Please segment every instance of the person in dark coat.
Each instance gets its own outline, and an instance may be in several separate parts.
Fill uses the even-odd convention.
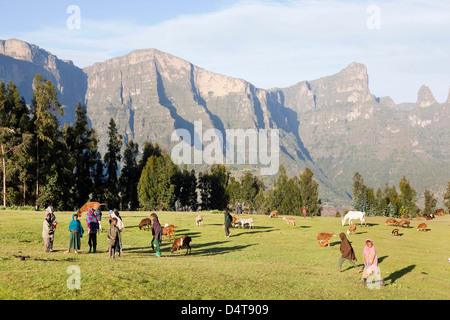
[[[352,247],[345,234],[346,233],[340,233],[341,243],[340,247],[341,255],[341,256],[338,262],[338,272],[341,272],[341,267],[343,262],[346,260],[352,265],[357,268],[359,274],[362,270],[354,263],[358,261],[357,260],[355,253]]]
[[[103,232],[101,223],[102,213],[100,209],[99,209],[95,211],[95,215],[97,219],[99,226],[99,231],[102,232]]]
[[[230,233],[229,228],[231,228],[232,224],[232,217],[229,213],[228,210],[224,210],[224,214],[225,222],[224,224],[225,234],[226,237],[230,237],[231,235],[231,231]]]
[[[160,225],[158,217],[156,213],[152,213],[150,217],[153,225],[152,230],[153,239],[152,240],[152,249],[156,251],[155,257],[161,257],[160,245],[162,242],[162,234],[163,234],[161,225]]]

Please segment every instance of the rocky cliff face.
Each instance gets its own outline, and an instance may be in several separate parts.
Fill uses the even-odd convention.
[[[67,61],[62,61],[44,50],[17,40],[0,41],[0,80],[14,81],[29,102],[31,98],[31,81],[36,73],[41,73],[58,87],[60,101],[67,106],[64,122],[70,122],[74,115],[73,109],[78,101],[86,103],[91,124],[99,134],[101,150],[105,151],[107,126],[110,118],[114,118],[126,141],[133,140],[141,145],[147,140],[157,141],[170,150],[174,143],[169,140],[174,129],[184,128],[193,133],[194,121],[202,120],[203,130],[215,128],[224,133],[226,129],[265,129],[276,128],[280,130],[280,162],[286,166],[289,174],[297,174],[307,166],[313,170],[319,182],[321,195],[324,202],[349,204],[353,172],[360,171],[368,185],[384,187],[384,183],[397,184],[402,175],[406,175],[420,193],[427,187],[440,194],[450,177],[450,94],[447,103],[438,104],[429,89],[423,86],[419,92],[417,103],[396,105],[389,97],[377,98],[369,92],[367,68],[359,63],[352,63],[337,74],[315,80],[302,81],[290,87],[265,90],[257,88],[247,81],[213,73],[193,65],[187,61],[154,49],[136,50],[127,55],[95,64],[82,70]],[[243,169],[234,164],[233,169]]]
[[[52,81],[56,88],[58,93],[58,98],[64,109],[64,114],[62,122],[70,122],[74,121],[74,111],[78,102],[84,103],[85,95],[87,87],[87,78],[85,73],[79,68],[74,65],[72,61],[65,61],[60,59],[48,52],[34,45],[15,39],[8,40],[0,40],[0,81],[13,81],[19,89],[21,94],[25,97],[27,103],[30,103],[33,93],[32,84],[34,77],[37,73],[41,74],[44,78]]]

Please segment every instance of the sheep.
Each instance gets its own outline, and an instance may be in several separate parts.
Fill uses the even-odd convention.
[[[391,233],[391,235],[398,236],[399,236],[399,229],[395,228],[397,229],[394,229]]]
[[[200,215],[199,214],[196,218],[196,225],[197,227],[201,225],[199,224],[203,224],[203,217]]]
[[[409,229],[410,225],[410,221],[407,219],[403,219],[405,220],[401,220],[398,224],[398,226],[406,227],[405,226],[407,225]]]
[[[175,239],[175,240],[170,250],[171,253],[173,253],[176,249],[180,255],[181,253],[181,248],[185,246],[186,248],[187,246],[186,253],[187,255],[189,250],[189,254],[191,254],[191,250],[192,250],[190,246],[191,238],[188,236],[183,236],[183,237]]]
[[[398,224],[397,220],[393,218],[390,218],[386,220],[385,225],[398,225]]]
[[[427,231],[426,228],[427,228],[427,224],[423,223],[422,223],[417,227],[417,231]]]
[[[140,230],[142,230],[143,227],[144,229],[145,231],[145,228],[144,227],[147,226],[147,231],[149,231],[151,226],[151,219],[149,218],[146,218],[142,219],[139,225]]]
[[[279,211],[275,210],[271,212],[269,216],[269,218],[278,218],[278,212]]]
[[[320,246],[323,247],[327,245],[330,247],[330,243],[329,242],[335,235],[335,233],[318,233],[317,235],[317,239]]]
[[[283,217],[283,220],[285,220],[288,226],[290,222],[291,223],[292,223],[294,227],[296,226],[296,222],[295,218],[289,218]]]
[[[170,225],[166,224],[163,229],[163,236],[168,236],[168,240],[170,243],[170,235],[173,234],[171,235],[175,236],[175,227],[172,225]]]
[[[348,236],[350,233],[354,233],[356,230],[356,225],[352,225],[354,224],[350,225],[347,231]]]
[[[242,226],[240,227],[245,228],[245,225],[249,224],[249,229],[252,229],[253,227],[254,222],[252,218],[244,219],[246,218],[241,218],[235,222],[235,227]]]

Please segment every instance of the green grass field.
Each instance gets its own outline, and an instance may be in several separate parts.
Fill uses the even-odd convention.
[[[87,234],[82,239],[82,248],[79,254],[65,254],[69,241],[68,226],[72,213],[66,212],[55,212],[59,223],[55,233],[54,253],[44,253],[41,235],[44,212],[10,211],[0,211],[0,299],[233,299],[450,299],[450,254],[449,245],[450,215],[427,221],[429,232],[416,232],[419,221],[412,219],[412,228],[400,229],[401,236],[395,238],[389,234],[394,227],[384,226],[385,218],[371,217],[367,219],[369,227],[358,227],[356,234],[348,236],[356,252],[358,265],[362,265],[362,251],[365,238],[371,238],[377,250],[382,277],[386,279],[386,285],[380,289],[371,289],[360,284],[360,274],[345,261],[341,274],[336,272],[340,253],[339,248],[340,240],[337,235],[331,242],[331,247],[320,248],[315,237],[318,232],[345,232],[348,226],[342,227],[340,219],[327,217],[305,218],[297,217],[297,227],[287,226],[282,218],[270,219],[266,216],[252,216],[255,222],[254,230],[231,229],[231,238],[225,238],[223,227],[223,214],[202,213],[205,225],[196,228],[195,221],[196,213],[158,212],[161,224],[175,224],[176,236],[189,235],[192,239],[192,255],[183,255],[169,254],[170,244],[166,239],[162,246],[163,258],[156,258],[150,248],[151,232],[139,230],[138,224],[143,217],[149,217],[149,212],[121,212],[126,229],[122,235],[124,250],[123,256],[114,260],[108,258],[106,232],[99,234],[98,254],[87,254]],[[81,290],[71,290],[67,288],[67,268],[72,265],[79,266],[81,273]],[[104,212],[103,224],[106,229],[109,223]],[[80,221],[85,229],[86,224],[84,215]]]

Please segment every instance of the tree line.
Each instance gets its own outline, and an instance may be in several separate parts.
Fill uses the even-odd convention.
[[[424,208],[422,209],[417,206],[417,191],[411,185],[408,179],[404,175],[398,182],[399,193],[395,185],[391,186],[386,184],[384,189],[378,188],[375,193],[373,188],[367,186],[364,182],[364,180],[359,172],[356,172],[353,177],[353,194],[352,207],[356,210],[365,212],[370,216],[406,217],[413,217],[418,214],[423,215],[435,213],[438,200],[432,192],[428,189],[424,191]],[[450,210],[450,180],[447,184],[446,192],[444,195],[444,205]]]
[[[63,110],[58,100],[54,85],[37,74],[33,82],[33,97],[29,108],[14,83],[0,83],[0,140],[3,206],[32,206],[37,209],[51,205],[58,210],[75,210],[90,200],[107,203],[108,207],[124,210],[174,210],[187,211],[232,209],[238,200],[242,205],[244,212],[266,214],[273,210],[278,210],[279,214],[300,215],[304,205],[309,215],[320,215],[321,201],[318,194],[318,184],[308,167],[298,176],[288,178],[285,168],[281,165],[272,190],[268,190],[260,178],[247,171],[239,180],[234,177],[226,166],[214,163],[208,170],[197,173],[185,166],[181,168],[173,162],[169,154],[156,143],[145,142],[139,159],[139,145],[131,140],[126,145],[112,117],[108,126],[106,152],[102,158],[98,148],[99,141],[95,129],[89,127],[86,106],[78,104],[75,111],[75,123],[60,126],[57,115],[63,116]]]

